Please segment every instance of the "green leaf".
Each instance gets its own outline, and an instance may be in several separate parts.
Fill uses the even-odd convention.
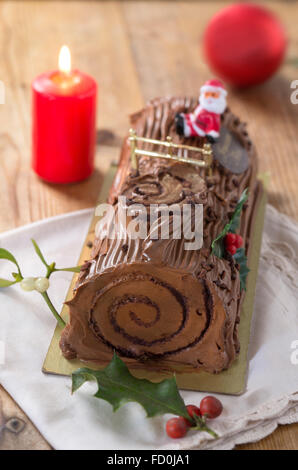
[[[127,402],[137,402],[142,405],[146,412],[148,417],[169,413],[189,418],[184,402],[178,390],[175,378],[166,379],[159,383],[154,383],[144,379],[135,378],[129,371],[124,362],[114,353],[113,359],[106,368],[100,371],[96,371],[86,368],[79,369],[72,374],[72,391],[74,392],[83,385],[86,381],[95,380],[98,386],[98,390],[95,395],[95,397],[103,399],[110,403],[115,411]]]
[[[243,248],[239,248],[241,249],[238,249],[234,256],[233,256],[236,262],[239,266],[240,284],[241,290],[246,290],[246,282],[247,276],[250,270],[249,269],[247,265],[247,258],[245,254],[245,252]]]
[[[0,278],[0,288],[5,287],[7,287],[17,283],[19,281],[14,280],[14,281],[7,280],[2,278]]]
[[[217,257],[222,258],[224,255],[225,250],[224,249],[223,238],[230,232],[235,233],[239,225],[240,221],[241,212],[244,204],[248,198],[247,189],[245,189],[242,194],[238,202],[230,220],[224,227],[220,233],[213,241],[211,245],[212,250],[212,254],[216,255]]]
[[[223,239],[225,235],[221,236],[218,236],[212,243],[212,254],[213,254],[219,258],[223,258],[225,249],[224,248]]]
[[[34,247],[35,251],[41,260],[44,265],[48,268],[49,268],[49,266],[44,257],[37,243],[34,239],[31,239],[32,243]]]
[[[18,263],[13,255],[7,250],[3,248],[0,248],[0,259],[4,259],[8,260],[12,262],[17,266],[18,272],[20,275],[21,277],[21,272]]]
[[[0,248],[0,259],[5,259],[15,264],[18,270],[18,273],[11,273],[14,278],[14,280],[9,280],[1,278],[0,279],[0,288],[7,287],[8,287],[19,282],[23,279],[18,263],[13,255],[7,250],[3,248]]]
[[[248,198],[247,189],[245,189],[242,194],[237,204],[234,212],[231,218],[229,230],[230,232],[235,233],[238,227],[239,227],[240,221],[241,212],[244,204],[247,200]]]
[[[56,268],[55,271],[63,271],[72,272],[79,273],[81,269],[81,266],[75,266],[77,267],[63,268]]]

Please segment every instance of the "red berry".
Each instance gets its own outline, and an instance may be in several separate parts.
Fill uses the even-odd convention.
[[[226,237],[225,235],[225,239],[224,241],[226,246],[230,245],[234,245],[236,242],[236,235],[233,233],[227,233]]]
[[[186,407],[189,415],[192,420],[194,420],[194,415],[201,416],[200,410],[199,407],[198,407],[194,405],[187,405]],[[191,419],[189,420],[185,418],[183,418],[188,427],[190,427],[195,424],[191,421]]]
[[[194,419],[194,415],[201,416],[200,409],[200,408],[194,405],[187,405],[187,408],[186,406],[189,416],[190,414],[190,417]]]
[[[232,256],[236,253],[237,249],[235,245],[228,245],[227,244],[226,249]]]
[[[236,238],[235,245],[238,250],[243,244],[243,239],[241,235],[236,235]]]
[[[212,396],[208,396],[204,398],[203,398],[200,404],[200,408],[201,414],[202,416],[206,416],[207,418],[212,419],[216,418],[222,413],[223,407],[221,402],[216,398]]]
[[[185,421],[186,421],[185,418],[181,417],[175,417],[167,421],[166,426],[166,431],[169,437],[174,438],[174,439],[184,437],[187,432],[188,428],[188,426]]]
[[[193,424],[195,423],[193,423],[186,418],[183,417],[183,421],[184,420],[187,427],[189,428],[195,425]]]

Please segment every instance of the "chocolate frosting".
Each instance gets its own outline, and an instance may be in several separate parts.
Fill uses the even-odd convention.
[[[241,293],[238,267],[232,256],[220,259],[211,254],[211,243],[228,221],[243,190],[248,187],[250,197],[243,209],[239,231],[244,240],[246,251],[249,252],[249,241],[261,188],[256,179],[257,161],[255,149],[248,136],[245,125],[227,109],[222,117],[222,127],[241,143],[249,161],[246,169],[239,174],[239,163],[234,173],[217,161],[213,161],[213,175],[209,176],[205,168],[146,157],[140,157],[138,172],[130,168],[130,150],[128,139],[124,141],[118,171],[110,192],[109,201],[114,204],[117,219],[119,211],[119,196],[125,196],[128,205],[141,202],[146,208],[149,204],[203,204],[204,224],[203,247],[198,250],[184,250],[185,239],[152,239],[149,234],[145,239],[133,239],[127,232],[124,239],[95,239],[91,258],[82,268],[73,299],[68,303],[70,310],[70,322],[63,331],[60,344],[64,356],[71,359],[76,357],[84,361],[99,363],[110,361],[114,349],[132,368],[147,367],[156,370],[203,370],[216,373],[229,367],[239,351],[237,328],[240,318],[240,309],[243,298]],[[131,123],[138,136],[164,140],[169,134],[175,142],[201,147],[205,141],[201,138],[184,139],[175,134],[174,119],[176,112],[191,112],[196,105],[196,100],[184,98],[168,98],[152,100],[146,108],[131,116]],[[155,228],[160,229],[163,220],[160,213]],[[143,144],[146,150],[152,149],[151,144]],[[202,159],[198,152],[190,157]]]

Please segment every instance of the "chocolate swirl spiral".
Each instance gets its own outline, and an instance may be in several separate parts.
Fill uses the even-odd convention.
[[[142,263],[132,263],[134,264],[117,267],[113,274],[106,272],[95,280],[96,284],[91,288],[90,283],[86,283],[84,287],[80,292],[80,297],[93,293],[89,310],[84,321],[84,328],[92,331],[94,342],[99,350],[115,351],[122,356],[140,361],[165,360],[170,357],[181,359],[193,349],[192,365],[197,367],[207,360],[201,353],[201,344],[207,341],[210,346],[212,354],[216,354],[222,363],[226,358],[222,351],[224,347],[221,335],[214,336],[214,330],[209,326],[216,324],[222,327],[225,321],[224,312],[215,308],[215,304],[220,303],[210,283],[199,280],[191,274],[177,270],[169,270],[166,274],[160,266],[152,266]],[[87,333],[80,336],[83,343]],[[90,345],[90,339],[86,347]],[[171,315],[169,320],[169,310]]]
[[[193,174],[186,165],[179,165],[174,164],[173,167],[165,171],[162,168],[157,175],[145,175],[132,178],[127,185],[123,188],[122,195],[126,196],[128,203],[144,204],[146,206],[150,204],[177,204],[184,202],[189,194],[195,194],[199,195],[205,192],[205,181],[197,174]]]

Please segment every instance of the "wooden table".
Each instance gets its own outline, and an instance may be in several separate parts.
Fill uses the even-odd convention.
[[[2,1],[0,5],[0,45],[1,49],[0,78],[6,87],[6,103],[0,106],[0,185],[1,189],[0,210],[0,231],[6,230],[50,216],[95,205],[104,172],[113,158],[118,158],[120,142],[128,127],[128,114],[140,108],[150,98],[163,95],[196,95],[201,84],[212,75],[204,61],[199,45],[205,25],[209,18],[226,3],[222,1],[176,2],[151,2],[133,1],[123,2],[67,1],[63,2],[39,1]],[[90,179],[80,184],[64,186],[44,184],[30,171],[30,83],[33,77],[43,71],[55,68],[59,49],[65,42],[71,47],[74,65],[97,78],[99,85],[98,126],[100,146],[97,155],[97,170]],[[262,86],[243,91],[229,90],[229,103],[233,111],[249,123],[248,129],[258,148],[260,159],[260,170],[271,172],[269,202],[286,214],[298,219],[298,142],[297,138],[298,106],[291,103],[291,81],[298,78],[298,32],[297,28],[298,6],[296,2],[271,1],[265,4],[279,15],[285,26],[290,40],[286,61],[279,74]],[[4,433],[0,442],[0,449],[45,449],[49,446],[23,413],[2,388],[0,392],[0,416],[20,418],[27,423],[19,434]],[[257,443],[239,446],[240,449],[298,449],[298,424],[278,428],[272,435]]]

